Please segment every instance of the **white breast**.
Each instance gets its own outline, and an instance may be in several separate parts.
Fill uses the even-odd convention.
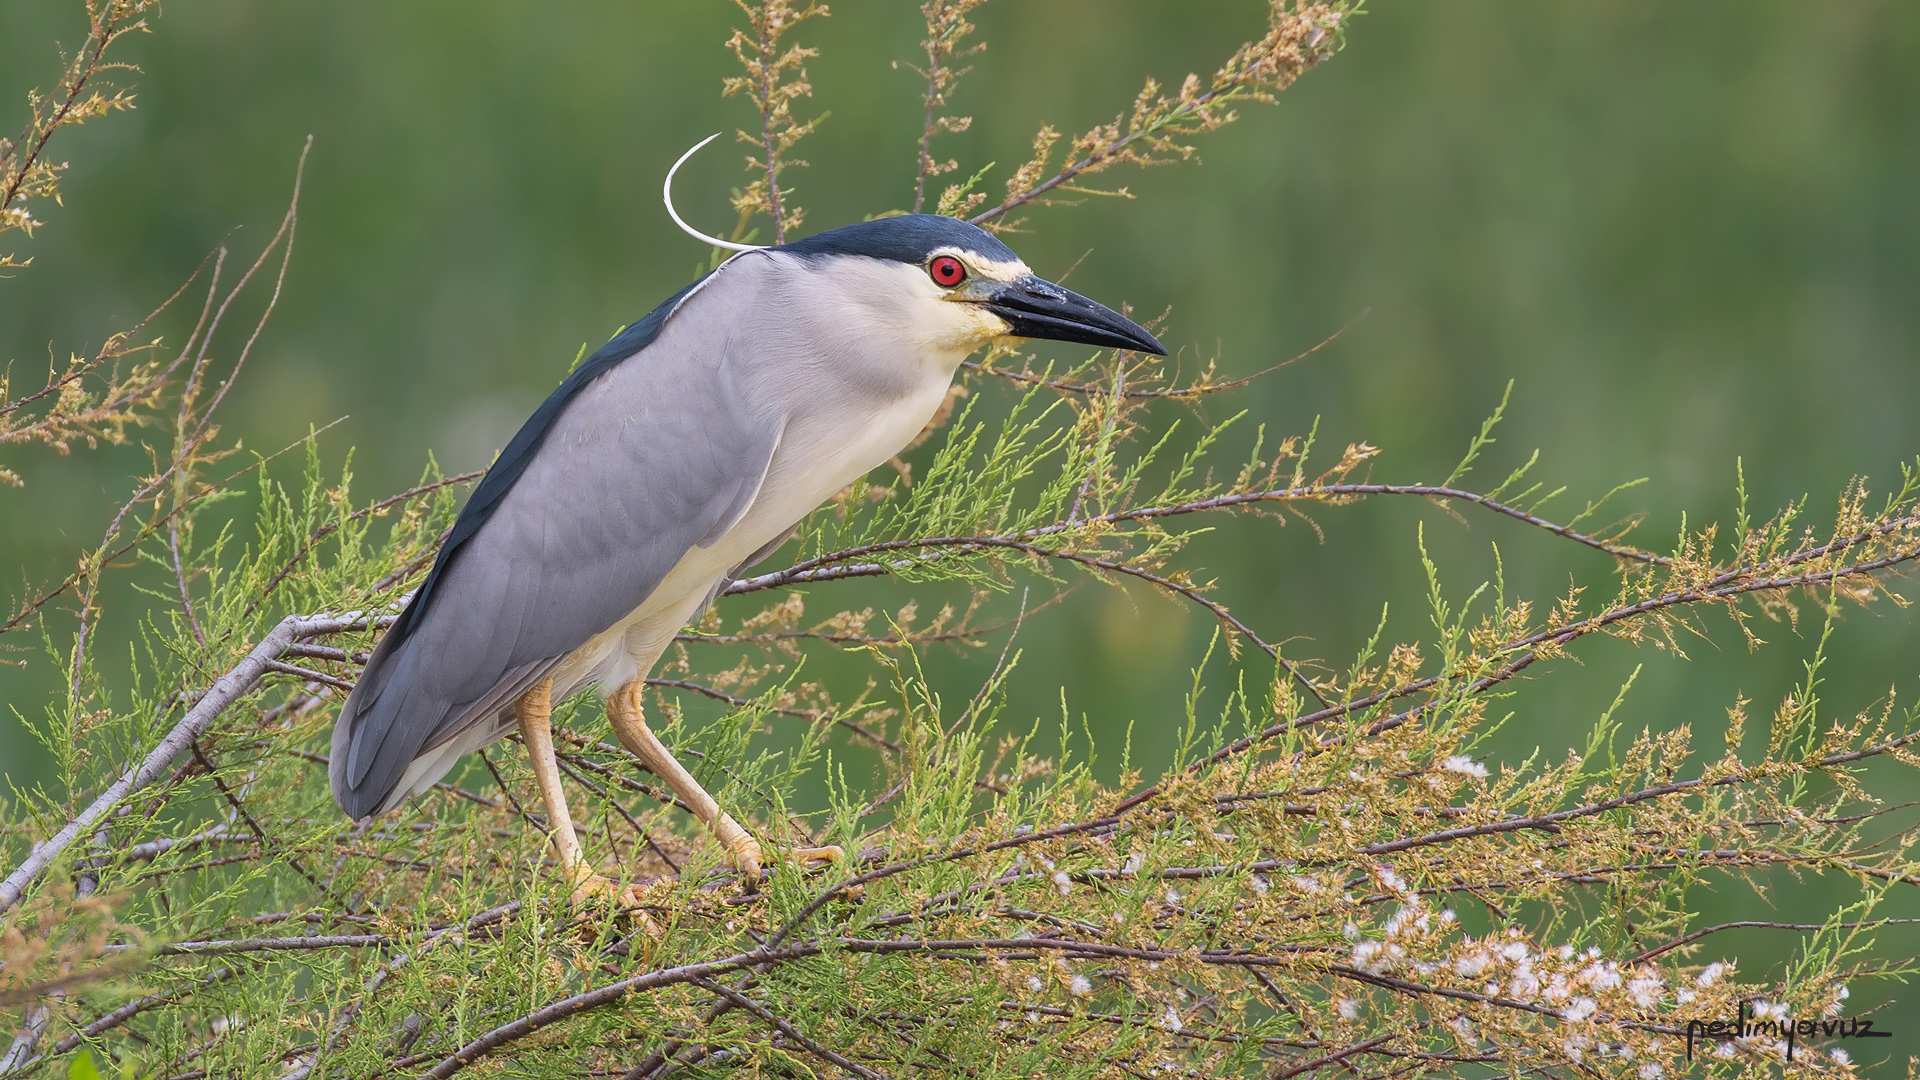
[[[577,650],[555,672],[555,690],[564,695],[594,682],[606,693],[647,672],[724,578],[753,553],[778,538],[832,496],[895,456],[922,431],[945,397],[954,371],[973,344],[964,340],[929,340],[917,332],[928,320],[910,306],[921,299],[881,277],[867,295],[882,299],[833,312],[833,326],[785,326],[790,334],[833,342],[804,373],[804,387],[769,385],[766,392],[792,398],[776,450],[759,491],[735,525],[708,547],[690,549],[642,606]],[[884,351],[861,348],[858,343],[878,343]],[[872,276],[872,266],[859,266],[853,271]],[[925,279],[918,269],[902,267],[906,271]],[[902,294],[898,305],[884,300]]]

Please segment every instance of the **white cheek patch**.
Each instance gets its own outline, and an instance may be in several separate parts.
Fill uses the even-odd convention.
[[[966,306],[974,316],[974,336],[981,341],[1000,338],[1006,336],[1011,326],[1001,316],[982,305],[970,304]]]
[[[955,300],[949,297],[943,297],[923,307],[927,342],[943,349],[969,352],[995,339],[1005,335],[1009,328],[1004,319],[980,303]]]
[[[834,326],[860,326],[860,333],[895,343],[910,353],[966,353],[1006,333],[1008,325],[981,303],[964,302],[963,289],[951,291],[939,287],[920,266],[856,256],[837,256],[819,261],[792,260],[793,269],[809,274],[806,304],[815,312],[838,312],[825,316]],[[776,251],[767,254],[777,260],[793,258]]]

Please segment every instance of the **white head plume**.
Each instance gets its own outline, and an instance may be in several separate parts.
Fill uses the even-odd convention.
[[[738,252],[764,250],[766,246],[735,243],[708,235],[694,228],[681,218],[674,206],[672,198],[672,183],[677,170],[695,153],[719,137],[721,133],[715,133],[692,147],[681,156],[668,171],[663,186],[663,199],[667,212],[676,225],[693,238],[718,247]]]

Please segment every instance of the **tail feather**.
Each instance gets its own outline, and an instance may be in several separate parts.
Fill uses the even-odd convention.
[[[405,640],[390,654],[377,649],[362,680],[342,708],[334,730],[329,763],[330,785],[337,804],[355,821],[387,811],[444,776],[465,753],[481,748],[508,732],[513,701],[557,666],[558,656],[510,668],[487,692],[468,702],[449,702],[431,693],[413,669],[415,659]]]

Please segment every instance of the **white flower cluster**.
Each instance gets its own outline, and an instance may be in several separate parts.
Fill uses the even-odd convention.
[[[1654,975],[1643,975],[1628,982],[1627,989],[1629,999],[1638,1007],[1643,1009],[1650,1008],[1658,1002],[1664,989],[1664,981]]]
[[[1488,768],[1465,755],[1453,755],[1444,760],[1441,767],[1446,771],[1484,780],[1489,774]]]
[[[1589,1051],[1596,1059],[1611,1056],[1618,1058],[1622,1063],[1633,1061],[1637,1055],[1633,1045],[1627,1042],[1611,1043],[1594,1039],[1589,1028],[1570,1035],[1563,1041],[1563,1049],[1571,1060],[1581,1063]],[[1649,1080],[1656,1080],[1664,1074],[1664,1067],[1656,1062],[1647,1062],[1638,1066],[1638,1075]],[[1645,1045],[1644,1049],[1649,1056],[1658,1056],[1662,1051],[1662,1041],[1655,1037]]]
[[[1310,896],[1325,894],[1331,891],[1328,887],[1321,883],[1318,878],[1312,875],[1294,875],[1289,880],[1291,885],[1299,891]]]
[[[1424,934],[1430,930],[1431,922],[1430,916],[1424,906],[1416,903],[1404,906],[1394,913],[1384,924],[1384,933],[1390,938],[1396,938],[1408,935],[1414,931]]]
[[[1616,960],[1603,960],[1597,947],[1579,951],[1567,945],[1551,951],[1537,950],[1519,929],[1509,929],[1503,937],[1463,940],[1449,963],[1454,973],[1470,978],[1486,978],[1483,987],[1487,994],[1533,1004],[1554,1006],[1564,1021],[1578,1024],[1592,1019],[1605,1008],[1622,1011],[1650,1009],[1659,1003],[1668,989],[1664,980],[1650,970],[1624,970]],[[1572,1061],[1592,1045],[1575,1036],[1565,1046]]]
[[[1355,966],[1371,974],[1380,974],[1407,963],[1410,945],[1426,945],[1440,932],[1453,925],[1452,912],[1445,912],[1436,920],[1428,905],[1389,868],[1375,866],[1374,875],[1383,887],[1404,897],[1407,902],[1397,909],[1381,926],[1383,940],[1360,940],[1361,930],[1350,921],[1343,930],[1347,939],[1356,941],[1351,954]],[[1421,962],[1411,965],[1422,974],[1432,974],[1439,965]]]
[[[1568,1059],[1576,1063],[1582,1062],[1586,1051],[1593,1046],[1593,1040],[1589,1035],[1582,1033],[1576,1033],[1563,1040],[1562,1049]]]
[[[1407,955],[1404,947],[1396,943],[1372,941],[1362,941],[1355,945],[1352,952],[1352,960],[1355,967],[1370,974],[1381,974],[1390,970]]]
[[[1598,1011],[1598,1004],[1593,998],[1582,995],[1574,997],[1573,1001],[1563,1009],[1561,1014],[1563,1019],[1569,1022],[1579,1022],[1587,1020]]]
[[[1371,874],[1382,888],[1406,900],[1412,901],[1416,899],[1416,894],[1390,866],[1376,864],[1370,867]]]

